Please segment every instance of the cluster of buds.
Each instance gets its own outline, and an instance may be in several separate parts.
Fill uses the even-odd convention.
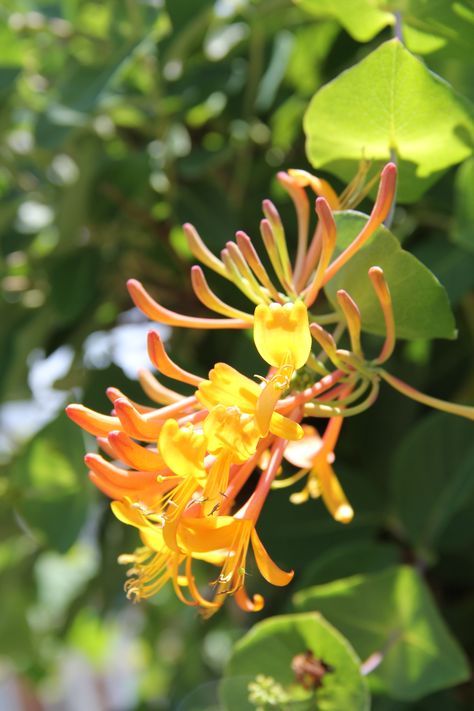
[[[141,386],[154,406],[136,404],[114,387],[106,392],[113,405],[112,415],[103,415],[76,403],[67,407],[69,418],[96,437],[101,453],[86,454],[91,480],[112,500],[112,510],[119,520],[138,529],[142,545],[132,553],[120,556],[120,561],[131,565],[125,588],[130,598],[137,600],[155,595],[169,580],[183,603],[199,607],[207,616],[220,607],[227,596],[233,594],[240,608],[258,612],[263,606],[263,596],[246,594],[247,557],[250,546],[260,574],[273,585],[284,586],[290,582],[294,572],[281,570],[270,557],[257,532],[258,519],[270,490],[303,482],[303,488],[289,498],[295,504],[320,496],[334,520],[346,524],[353,519],[353,509],[334,470],[335,449],[344,418],[365,411],[377,398],[381,379],[418,401],[474,420],[474,408],[452,405],[420,393],[385,371],[382,366],[394,349],[396,334],[390,291],[382,269],[375,264],[368,273],[385,320],[385,339],[377,358],[366,360],[361,341],[361,316],[357,304],[344,289],[337,292],[340,313],[309,313],[324,286],[360,249],[389,215],[395,195],[396,167],[390,163],[382,170],[377,196],[370,217],[352,243],[336,255],[336,227],[333,212],[350,205],[360,192],[356,183],[340,199],[326,182],[301,170],[280,173],[278,179],[295,204],[299,237],[293,264],[290,258],[285,233],[278,211],[271,201],[264,200],[260,234],[274,275],[269,273],[249,236],[242,231],[224,247],[219,258],[210,252],[191,225],[183,226],[192,252],[202,263],[239,288],[254,306],[248,313],[226,304],[210,289],[200,265],[191,267],[193,289],[200,301],[221,317],[201,318],[174,313],[157,303],[137,280],[129,280],[128,288],[135,305],[154,321],[172,326],[203,329],[252,329],[255,347],[269,368],[264,376],[247,377],[229,364],[218,362],[205,379],[185,370],[170,359],[156,330],[148,334],[148,353],[157,372],[193,388],[193,395],[186,397],[163,385],[149,370],[140,371]],[[197,559],[219,568],[204,590],[199,588],[192,568]],[[309,189],[316,193],[316,227],[312,230]],[[246,500],[242,501],[244,487],[252,476],[257,483]],[[296,470],[282,479],[283,460]],[[343,332],[347,333],[350,349],[337,345]],[[324,422],[322,428],[303,422],[305,418]]]

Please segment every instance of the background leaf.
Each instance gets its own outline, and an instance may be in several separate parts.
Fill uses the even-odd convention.
[[[371,0],[339,0],[335,2],[331,0],[295,0],[296,3],[309,13],[317,17],[330,17],[336,19],[353,38],[361,42],[369,41],[382,29],[388,25],[393,25],[395,21],[393,13],[386,11],[382,6],[388,4]]]
[[[293,702],[302,701],[289,706],[293,709],[319,709],[323,711],[339,711],[344,708],[356,711],[365,711],[369,709],[369,697],[366,683],[359,670],[360,661],[346,640],[318,613],[274,617],[258,624],[237,643],[227,667],[221,687],[221,695],[227,711],[248,711],[256,707],[248,701],[248,685],[259,675],[271,677],[286,691]],[[324,675],[322,686],[314,695],[295,682],[295,677],[291,664],[294,657],[309,650],[313,651],[315,657],[332,666],[335,670]]]
[[[372,674],[374,689],[388,693],[395,699],[408,700],[418,699],[429,693],[461,682],[469,678],[469,667],[465,657],[441,618],[423,580],[414,569],[405,566],[391,569],[377,574],[353,577],[314,587],[296,594],[294,600],[297,609],[303,611],[318,610],[347,637],[363,660],[377,652],[383,653],[383,661]]]
[[[465,100],[456,94],[449,85],[430,71],[396,40],[390,40],[380,46],[358,64],[344,72],[316,93],[305,115],[304,127],[307,138],[308,157],[313,166],[330,170],[347,181],[356,172],[358,163],[363,159],[386,162],[394,155],[398,156],[400,169],[398,199],[403,202],[414,202],[427,186],[426,179],[463,160],[471,154],[474,130],[472,109]]]
[[[450,520],[470,497],[474,489],[474,443],[472,437],[472,422],[444,414],[433,414],[423,420],[411,430],[399,447],[394,457],[390,475],[392,498],[395,512],[402,524],[407,536],[411,542],[422,549],[428,549],[436,544]]]

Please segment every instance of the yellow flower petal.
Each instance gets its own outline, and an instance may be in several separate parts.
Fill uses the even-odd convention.
[[[256,562],[259,570],[263,577],[270,583],[277,586],[284,586],[290,583],[294,575],[294,571],[286,572],[279,568],[270,557],[262,543],[255,529],[252,529],[251,538],[252,546]]]
[[[207,446],[209,453],[217,455],[223,450],[232,450],[234,461],[246,461],[255,451],[260,435],[253,419],[250,415],[242,413],[238,407],[234,406],[228,407],[220,404],[213,407],[203,423],[203,429],[207,442]]]
[[[260,388],[258,384],[242,374],[231,366],[225,363],[217,363],[209,373],[209,380],[201,382],[195,396],[203,406],[209,409],[218,404],[221,404],[227,407],[232,406],[236,406],[243,412],[254,412],[256,401],[260,393]]]
[[[204,466],[204,459],[206,452],[206,441],[204,435],[197,433],[193,430],[192,426],[188,426],[180,428],[176,420],[170,419],[166,421],[161,430],[158,443],[160,453],[165,463],[173,472],[179,476],[184,477],[192,476],[196,478],[203,477],[205,473]]]
[[[269,305],[259,304],[255,310],[254,333],[254,339],[256,347],[263,359],[272,366],[279,367],[287,363],[297,369],[302,367],[307,362],[311,349],[311,336],[307,310],[305,304],[299,300],[293,303],[287,303],[283,305],[275,303]]]
[[[284,458],[294,466],[301,469],[311,469],[316,456],[322,445],[322,439],[316,429],[310,425],[304,424],[302,426],[304,437],[298,441],[289,442],[285,449]]]

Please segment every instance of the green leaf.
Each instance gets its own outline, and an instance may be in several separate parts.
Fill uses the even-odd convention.
[[[326,583],[341,578],[357,574],[374,573],[394,565],[401,560],[398,550],[393,544],[370,541],[360,541],[347,543],[324,550],[318,557],[303,570],[301,580],[298,580],[298,590],[312,585]]]
[[[81,431],[68,421],[62,412],[58,419],[49,424],[34,437],[11,467],[12,481],[21,488],[22,496],[18,503],[18,513],[49,547],[62,553],[66,552],[75,541],[84,523],[87,512],[89,489],[82,461],[84,449]]]
[[[400,171],[398,197],[403,202],[413,202],[428,187],[429,179],[471,155],[474,129],[472,107],[467,101],[455,93],[448,84],[430,71],[396,40],[390,40],[325,86],[314,96],[305,115],[304,127],[307,138],[307,155],[313,166],[330,170],[345,180],[352,179],[362,159],[385,162],[395,154],[398,158]]]
[[[96,247],[86,246],[55,256],[48,265],[51,289],[50,296],[51,302],[56,311],[58,316],[62,323],[70,323],[79,318],[85,309],[91,305],[97,294],[101,266],[100,253]]]
[[[0,69],[0,98],[5,99],[8,94],[14,90],[16,81],[19,76],[21,71],[21,67],[8,67],[2,66]]]
[[[456,0],[456,2],[448,2],[441,0],[397,0],[390,5],[398,6],[401,11],[404,39],[409,49],[416,53],[427,54],[445,48],[449,48],[450,55],[465,60],[472,56],[472,38],[474,30],[474,15],[471,2],[464,0]]]
[[[331,0],[294,0],[297,4],[309,13],[317,17],[328,17],[336,19],[353,38],[361,42],[366,42],[370,40],[388,25],[393,25],[395,21],[393,13],[386,11],[377,6],[387,3],[377,2],[370,0],[339,0],[335,2]]]
[[[455,184],[455,212],[456,220],[452,235],[453,240],[470,251],[474,251],[474,159],[472,158],[462,165],[457,172]]]
[[[373,266],[380,266],[383,270],[391,292],[395,319],[397,337],[409,339],[422,338],[454,338],[456,334],[454,319],[446,292],[434,275],[410,253],[402,249],[398,240],[389,230],[381,226],[370,239],[329,282],[324,289],[332,304],[338,309],[336,293],[338,289],[345,289],[357,303],[361,312],[363,331],[384,336],[385,330],[382,312],[368,275],[368,270]],[[342,252],[353,240],[364,226],[368,218],[360,212],[346,211],[335,215],[337,230],[337,242],[336,253]]]
[[[305,611],[318,610],[348,638],[361,658],[366,659],[376,652],[384,654],[382,662],[370,675],[374,688],[400,700],[415,700],[435,691],[455,685],[469,679],[469,667],[462,651],[454,639],[440,616],[424,581],[414,569],[406,566],[400,566],[377,574],[351,577],[311,588],[296,594],[294,601],[298,610]]]
[[[410,541],[421,548],[427,548],[434,545],[440,538],[446,526],[474,490],[474,447],[472,422],[444,414],[435,414],[425,418],[412,429],[396,451],[391,469],[390,478],[393,505]]]
[[[463,248],[459,247],[446,239],[444,235],[438,234],[432,234],[429,239],[415,245],[413,251],[418,259],[434,273],[446,289],[450,301],[453,306],[458,304],[461,300],[474,286],[474,255],[472,251],[468,252]]]
[[[369,710],[369,697],[366,682],[359,669],[360,661],[347,641],[318,613],[277,616],[257,624],[236,645],[226,670],[221,687],[221,695],[226,711],[254,711],[258,703],[249,701],[249,684],[258,682],[257,677],[263,676],[271,679],[273,683],[273,694],[282,700],[277,708],[328,711],[339,711],[343,709],[358,711]],[[305,689],[295,678],[291,663],[295,657],[310,651],[317,658],[334,669],[324,674],[321,687],[314,693]],[[285,693],[289,702],[283,703]]]

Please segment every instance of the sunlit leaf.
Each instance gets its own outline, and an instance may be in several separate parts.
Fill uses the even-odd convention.
[[[284,708],[283,700],[285,695],[292,709],[330,711],[339,711],[344,708],[353,711],[364,711],[369,709],[369,698],[366,683],[359,670],[360,661],[345,638],[317,613],[276,617],[257,624],[237,644],[227,667],[221,689],[221,695],[227,711],[254,711],[256,705],[249,700],[249,684],[258,684],[261,676],[269,678],[274,698],[279,697],[280,703],[272,704]],[[294,669],[295,657],[309,653],[332,668],[323,676],[321,688],[314,692],[307,689],[296,679]]]
[[[386,161],[396,155],[400,163],[399,198],[402,202],[412,202],[427,185],[427,180],[446,168],[463,160],[471,154],[474,130],[472,109],[466,100],[457,95],[448,84],[430,71],[396,40],[390,40],[380,46],[358,64],[344,72],[316,93],[305,115],[304,126],[307,138],[307,151],[309,159],[314,166],[329,169],[347,181],[355,173],[359,162],[363,159]]]
[[[385,27],[394,24],[395,20],[393,13],[387,11],[382,6],[388,5],[378,0],[339,0],[335,2],[331,0],[294,0],[297,4],[312,15],[319,17],[330,17],[336,19],[353,38],[362,42],[369,41]]]
[[[414,700],[434,691],[458,684],[470,677],[466,658],[440,616],[424,581],[413,568],[402,566],[368,576],[359,575],[307,589],[296,594],[294,601],[297,609],[303,611],[318,610],[347,637],[363,660],[378,652],[383,655],[382,662],[370,676],[374,689],[383,690],[395,699]]]
[[[336,291],[343,288],[352,296],[361,311],[363,331],[383,335],[385,331],[382,312],[368,275],[368,270],[374,265],[382,268],[389,286],[392,298],[397,336],[401,338],[455,338],[455,325],[446,292],[436,278],[424,265],[408,252],[402,249],[399,242],[389,230],[381,226],[372,237],[326,285],[326,294],[337,309]],[[337,252],[341,252],[357,235],[367,221],[367,217],[358,212],[348,211],[336,214],[337,234]]]

